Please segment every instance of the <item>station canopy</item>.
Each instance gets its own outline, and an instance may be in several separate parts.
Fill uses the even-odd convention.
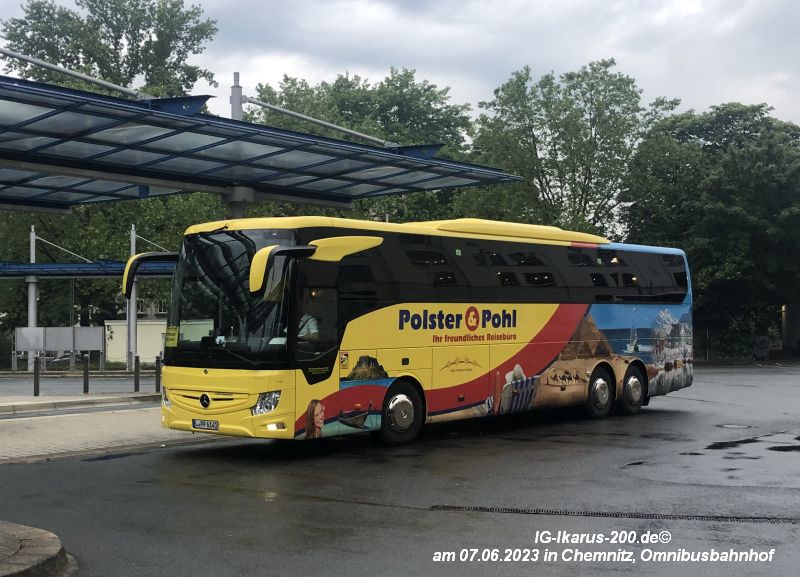
[[[252,199],[265,198],[346,205],[357,199],[412,192],[485,185],[520,180],[496,169],[435,158],[439,145],[382,148],[315,136],[203,114],[199,111],[210,96],[139,100],[131,100],[0,76],[0,206],[39,209],[66,209],[75,205],[194,192],[211,192],[231,197],[241,190]]]
[[[98,260],[93,262],[82,263],[25,263],[0,261],[0,279],[21,278],[32,276],[55,279],[92,278],[122,278],[127,262],[104,260]],[[137,277],[145,276],[152,277],[171,277],[175,267],[175,262],[143,262],[137,271]]]

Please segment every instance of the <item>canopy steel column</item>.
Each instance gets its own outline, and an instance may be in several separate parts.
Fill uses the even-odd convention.
[[[244,190],[245,187],[229,187],[228,191],[229,195],[226,199],[226,203],[229,209],[230,218],[243,218],[245,213],[245,203],[253,201],[253,190],[248,188]],[[239,83],[239,72],[234,72],[234,79],[231,88],[230,105],[231,103],[231,119],[241,121],[243,114],[243,105],[244,99],[241,85]]]
[[[227,195],[225,201],[229,210],[230,218],[244,218],[246,207],[254,202],[255,196],[253,189],[249,187],[239,186],[227,187]]]
[[[243,113],[243,95],[242,88],[239,83],[239,72],[234,72],[234,82],[231,88],[230,105],[231,103],[231,119],[241,121]]]
[[[28,298],[28,327],[33,328],[37,326],[38,310],[38,286],[37,277],[33,276],[29,276],[25,278],[27,284]],[[36,264],[36,236],[34,227],[32,224],[30,234],[30,264]],[[37,351],[28,350],[28,371],[33,373],[34,367],[34,358]]]
[[[138,281],[134,280],[132,292],[127,304],[127,340],[128,346],[126,362],[126,367],[129,371],[133,370],[134,359],[137,352],[137,325],[138,321],[137,300],[137,295]],[[130,256],[136,255],[136,232],[135,225],[131,225],[130,240]]]

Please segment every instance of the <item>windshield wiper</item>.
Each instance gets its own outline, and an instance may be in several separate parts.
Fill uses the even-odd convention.
[[[258,362],[254,361],[223,347],[206,347],[202,348],[189,350],[181,350],[173,352],[170,356],[170,360],[174,359],[177,357],[182,357],[187,356],[191,358],[194,357],[199,353],[201,355],[205,353],[209,353],[211,351],[223,351],[234,357],[247,363],[252,366],[257,366],[263,364],[265,361]]]
[[[223,351],[236,358],[242,360],[246,362],[252,366],[256,366],[262,364],[262,363],[251,360],[244,356],[234,352],[232,350],[222,347],[210,347],[204,350]]]

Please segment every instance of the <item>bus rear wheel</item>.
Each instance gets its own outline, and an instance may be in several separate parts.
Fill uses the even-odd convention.
[[[636,366],[630,366],[627,371],[623,383],[623,387],[622,398],[620,402],[620,406],[624,414],[629,415],[633,415],[639,412],[643,403],[645,392],[645,381],[641,370]]]
[[[398,381],[390,387],[384,399],[380,432],[381,440],[388,445],[400,445],[412,442],[418,434],[423,424],[423,403],[418,391],[412,384],[406,381]]]
[[[613,400],[613,391],[614,381],[606,369],[598,366],[593,372],[590,379],[586,407],[587,412],[590,417],[594,419],[598,419],[606,417],[609,413]]]

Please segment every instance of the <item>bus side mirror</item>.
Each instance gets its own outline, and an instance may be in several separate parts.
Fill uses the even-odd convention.
[[[317,248],[316,252],[308,260],[313,260],[329,262],[339,262],[346,256],[372,248],[381,244],[385,240],[381,237],[369,236],[343,236],[339,237],[333,237],[315,240],[309,243]]]
[[[179,253],[175,252],[149,252],[147,253],[141,253],[133,256],[127,261],[123,277],[123,290],[126,299],[130,299],[132,292],[136,273],[141,264],[145,262],[177,262]]]
[[[250,264],[249,285],[249,289],[251,294],[258,297],[263,296],[266,288],[266,278],[270,271],[273,263],[276,256],[289,256],[299,258],[309,257],[314,254],[317,248],[313,246],[294,246],[270,245],[259,250],[255,253]]]

